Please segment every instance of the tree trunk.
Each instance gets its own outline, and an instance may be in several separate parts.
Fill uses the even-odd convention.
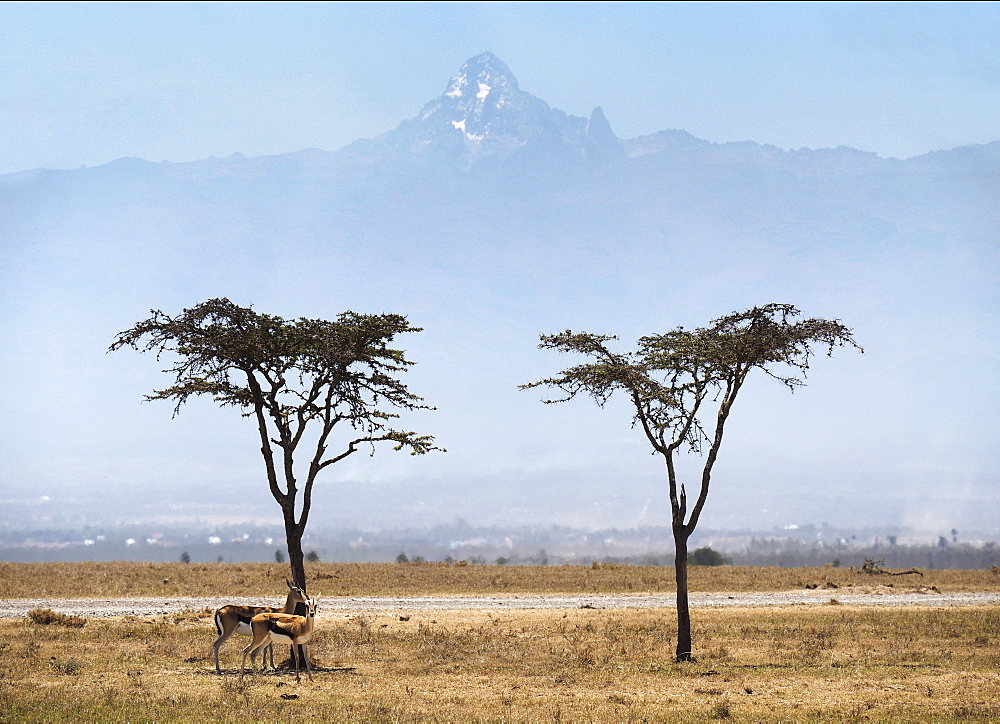
[[[294,519],[294,512],[290,515],[286,512],[284,518],[284,522],[286,534],[286,543],[293,582],[307,592],[307,584],[304,567],[304,558],[301,543],[301,535]]]
[[[692,661],[692,648],[688,590],[688,579],[687,544],[689,534],[685,526],[674,526],[673,531],[675,546],[675,572],[676,588],[677,636],[676,661]]]
[[[304,565],[304,558],[301,543],[301,536],[299,529],[294,520],[294,510],[290,514],[285,512],[284,521],[286,533],[286,543],[291,569],[292,581],[305,592],[307,592]],[[302,646],[298,646],[298,653],[294,643],[290,647],[289,659],[281,665],[291,669],[297,656],[300,662],[305,660],[305,652]],[[306,615],[307,611],[305,604],[298,602],[294,611],[295,615]]]

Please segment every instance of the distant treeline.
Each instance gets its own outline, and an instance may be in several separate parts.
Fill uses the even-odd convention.
[[[590,565],[595,562],[651,566],[673,566],[673,556],[671,552],[615,555],[585,549],[575,550],[570,546],[560,546],[558,552],[541,548],[496,546],[485,542],[455,548],[426,542],[373,541],[360,545],[321,544],[304,546],[310,559],[326,562],[357,563],[402,562],[465,562],[469,564],[530,565]],[[861,568],[867,560],[876,561],[887,570],[916,568],[923,569],[983,569],[1000,565],[1000,548],[994,542],[981,545],[951,544],[945,547],[896,545],[834,550],[827,548],[723,553],[706,546],[693,550],[690,562],[695,565],[718,565],[784,567],[832,567]],[[76,562],[129,560],[159,562],[285,562],[283,546],[258,542],[182,543],[137,543],[127,545],[120,541],[105,540],[86,545],[76,543],[0,546],[0,560],[22,562]]]
[[[734,565],[752,566],[807,567],[830,565],[856,568],[862,566],[866,559],[881,561],[886,569],[924,568],[929,570],[942,569],[983,569],[1000,564],[1000,547],[993,543],[987,543],[980,547],[964,544],[952,544],[945,546],[883,546],[839,552],[831,555],[831,551],[801,551],[785,553],[739,553],[731,556]]]
[[[362,563],[406,561],[465,561],[470,564],[534,565],[589,565],[594,562],[663,566],[673,566],[673,547],[669,528],[661,526],[626,529],[584,530],[555,525],[505,528],[474,526],[458,518],[454,523],[426,529],[400,529],[377,531],[317,528],[303,540],[304,551],[325,562]],[[922,537],[924,542],[909,530],[896,528],[848,530],[825,525],[767,532],[705,531],[691,540],[692,563],[787,567],[861,567],[867,559],[882,561],[886,569],[981,569],[1000,564],[1000,547],[982,534],[948,531],[946,535]],[[271,562],[287,560],[281,527],[250,524],[170,527],[146,524],[113,527],[88,526],[74,530],[60,529],[0,530],[0,560],[26,562],[57,562],[133,560],[159,562]],[[701,548],[710,550],[695,561],[694,553]]]
[[[942,548],[935,546],[913,546],[899,545],[891,547],[884,546],[838,551],[822,549],[770,552],[743,552],[723,555],[726,564],[739,566],[784,567],[834,567],[861,568],[867,560],[879,562],[882,567],[888,570],[917,568],[924,569],[978,570],[1000,565],[1000,547],[991,542],[980,547],[964,544],[955,544]],[[673,565],[673,558],[670,554],[615,557],[607,557],[599,562],[660,566]]]

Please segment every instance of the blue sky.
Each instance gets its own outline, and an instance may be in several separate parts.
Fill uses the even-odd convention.
[[[138,403],[161,379],[152,358],[104,354],[114,332],[139,320],[152,305],[174,314],[180,306],[223,294],[270,314],[328,316],[348,308],[374,312],[395,304],[427,330],[416,344],[413,388],[442,410],[414,427],[439,436],[449,455],[353,457],[338,469],[337,480],[407,485],[414,479],[499,489],[512,480],[529,492],[555,480],[557,491],[621,480],[629,524],[654,501],[649,521],[664,521],[663,466],[627,426],[628,412],[602,413],[592,405],[544,406],[515,385],[557,373],[559,358],[536,351],[537,333],[574,325],[631,339],[682,324],[692,326],[759,301],[794,301],[807,315],[844,317],[868,351],[819,363],[808,388],[792,397],[764,386],[752,392],[727,444],[733,489],[745,482],[801,492],[802,507],[766,511],[768,522],[821,522],[833,514],[829,500],[902,499],[898,521],[947,531],[959,519],[994,520],[983,500],[997,501],[996,238],[989,213],[942,214],[942,229],[902,229],[895,245],[860,254],[833,241],[812,254],[756,258],[741,238],[714,238],[723,224],[705,229],[720,245],[717,257],[699,257],[700,229],[686,229],[671,243],[691,262],[665,286],[660,265],[605,275],[601,253],[552,263],[513,256],[496,280],[512,280],[500,306],[479,290],[467,264],[429,265],[403,290],[356,275],[331,293],[326,274],[340,259],[328,257],[314,270],[323,283],[303,284],[294,264],[210,264],[192,274],[179,251],[214,237],[211,223],[179,232],[173,217],[95,213],[69,199],[64,217],[58,199],[25,221],[0,207],[0,364],[25,373],[0,380],[6,415],[0,422],[0,497],[73,485],[107,491],[140,480],[165,487],[208,480],[238,486],[260,474],[253,435],[205,401],[173,422],[166,407]],[[786,148],[850,147],[900,158],[1000,139],[1000,3],[0,3],[0,175],[36,168],[75,169],[126,157],[183,162],[240,153],[251,158],[317,148],[332,151],[393,129],[439,95],[467,59],[489,49],[508,65],[524,90],[577,117],[600,105],[621,139],[677,128],[712,142],[751,141]],[[747,499],[722,495],[711,503],[717,525],[744,524]],[[247,221],[224,232],[220,246],[255,239],[270,227]],[[468,308],[439,293],[426,279],[447,281]],[[494,387],[469,380],[465,353]],[[339,240],[338,229],[323,229],[315,238]],[[957,363],[963,374],[932,379]],[[480,416],[484,396],[492,401],[488,420]]]
[[[714,142],[751,140],[784,148],[849,146],[887,156],[908,157],[939,149],[998,140],[1000,126],[1000,4],[991,3],[2,3],[0,16],[0,174],[35,168],[72,168],[99,165],[124,156],[179,162],[239,152],[251,157],[314,148],[332,150],[391,129],[442,92],[448,80],[468,57],[489,49],[509,65],[523,88],[570,114],[584,116],[600,104],[619,137],[629,138],[677,127]]]

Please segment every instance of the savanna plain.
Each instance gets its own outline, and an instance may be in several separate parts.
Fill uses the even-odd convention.
[[[234,636],[221,648],[223,675],[216,675],[211,645],[216,636],[211,607],[149,617],[83,618],[38,608],[22,619],[0,619],[0,721],[283,721],[301,719],[368,722],[705,721],[1000,721],[1000,605],[918,606],[848,605],[837,601],[844,592],[922,592],[931,600],[939,593],[1000,591],[1000,570],[919,572],[900,576],[840,568],[797,569],[722,567],[691,568],[691,593],[822,591],[824,603],[816,605],[692,608],[695,662],[674,663],[675,615],[674,609],[394,610],[323,611],[324,597],[367,596],[672,593],[673,569],[612,565],[537,567],[446,564],[312,564],[308,566],[310,592],[321,594],[316,630],[310,645],[314,679],[296,683],[292,670],[240,675],[240,655],[249,638]],[[263,604],[282,604],[288,567],[278,564],[0,563],[0,599],[187,597],[258,597]]]

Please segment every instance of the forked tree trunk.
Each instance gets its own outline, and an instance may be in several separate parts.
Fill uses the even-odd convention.
[[[675,570],[676,590],[677,634],[676,661],[689,661],[693,660],[692,654],[691,625],[689,608],[688,587],[688,561],[687,563],[689,533],[685,526],[673,526],[673,532],[675,547]]]

